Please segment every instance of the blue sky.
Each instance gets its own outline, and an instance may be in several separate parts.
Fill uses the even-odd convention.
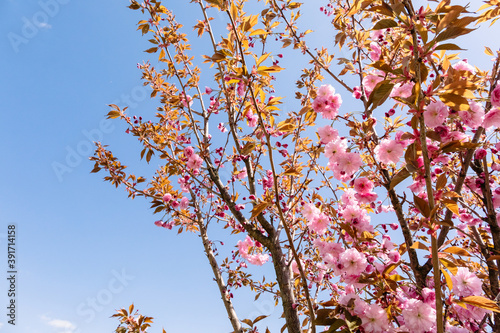
[[[6,325],[6,316],[0,310],[0,332],[45,333],[111,332],[116,326],[115,320],[109,318],[115,310],[134,302],[141,312],[156,318],[153,332],[161,331],[162,326],[169,332],[227,332],[231,331],[199,239],[190,233],[179,236],[153,225],[155,218],[143,199],[129,200],[122,188],[117,189],[102,181],[102,174],[89,174],[93,164],[89,162],[92,140],[101,140],[110,146],[125,163],[147,171],[139,162],[138,146],[134,139],[124,134],[125,127],[119,121],[103,122],[110,103],[130,106],[130,113],[150,117],[154,115],[155,102],[146,98],[147,90],[142,86],[136,64],[147,59],[148,42],[136,29],[136,22],[143,18],[140,13],[127,8],[127,0],[94,1],[58,0],[26,1],[3,0],[0,4],[0,75],[2,82],[0,93],[2,139],[0,143],[2,184],[0,188],[0,277],[6,274],[6,234],[8,225],[17,224],[18,309],[16,326]],[[254,318],[261,314],[279,316],[282,312],[271,307],[271,298],[262,296],[258,302],[236,302],[239,318]],[[481,45],[487,44],[495,50],[493,30],[485,29],[471,40],[468,56],[489,67],[489,61]],[[191,12],[197,9],[187,1],[175,1],[173,5],[179,20],[185,25],[185,32],[190,34],[196,18]],[[0,278],[0,309],[7,305],[7,281]],[[223,251],[230,252],[239,238],[233,236]],[[305,20],[321,22],[319,12],[313,12]],[[325,36],[317,33],[312,41],[325,42]],[[278,325],[270,321],[269,326],[279,330]],[[325,2],[315,1],[314,9]],[[255,271],[260,275],[270,267]]]

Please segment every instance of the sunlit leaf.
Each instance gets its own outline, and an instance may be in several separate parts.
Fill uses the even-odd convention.
[[[463,297],[462,296],[461,301],[468,304],[495,312],[500,313],[500,308],[496,302],[494,301],[481,296],[466,296],[468,297]]]

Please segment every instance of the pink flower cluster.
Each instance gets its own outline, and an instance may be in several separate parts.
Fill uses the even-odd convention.
[[[328,167],[333,171],[336,178],[343,181],[350,179],[355,172],[358,172],[363,163],[361,156],[357,153],[347,151],[347,144],[346,140],[338,137],[338,132],[330,126],[326,126],[319,129],[319,135],[322,143],[326,143],[325,150],[325,155],[329,160]]]
[[[184,155],[186,159],[187,157],[187,167],[191,170],[192,170],[194,174],[198,174],[201,167],[203,163],[203,159],[197,154],[194,151],[193,147],[189,146],[184,149]]]
[[[311,203],[306,203],[302,210],[302,214],[307,221],[308,227],[315,232],[319,234],[324,234],[326,231],[330,222],[330,220],[328,216],[320,211],[316,206]]]
[[[182,197],[180,201],[175,200],[170,193],[168,193],[163,196],[163,201],[167,204],[171,206],[172,208],[176,209],[178,208],[182,210],[183,209],[187,209],[189,205],[189,199],[186,197]]]
[[[470,272],[468,268],[464,267],[459,267],[456,274],[451,277],[453,285],[453,289],[452,290],[455,295],[460,297],[475,296],[479,296],[483,294],[482,285],[482,281],[474,274]],[[471,319],[480,321],[488,311],[468,304],[466,309],[458,305],[454,306],[454,310],[459,318],[463,320]]]
[[[254,128],[252,127],[256,127],[258,122],[258,116],[256,115],[249,109],[245,115],[245,117],[247,120],[248,126]]]
[[[267,170],[266,175],[266,177],[262,178],[262,184],[264,191],[268,189],[272,189],[274,185],[274,180],[272,170]]]
[[[262,266],[266,262],[269,260],[269,255],[261,253],[262,247],[260,243],[256,242],[249,237],[251,236],[247,236],[244,241],[239,240],[237,244],[240,256],[245,259],[250,263],[254,265]]]
[[[313,107],[314,111],[322,114],[323,118],[332,120],[336,118],[338,114],[338,111],[342,103],[341,95],[335,93],[335,89],[330,85],[322,85],[318,90],[317,95],[313,102]]]
[[[372,191],[374,187],[374,185],[372,181],[371,182],[368,178],[362,177],[364,178],[357,178],[354,182],[354,188],[356,192],[355,196],[358,201],[363,204],[368,204],[373,202],[377,199],[378,195],[374,192]]]
[[[173,221],[169,222],[164,222],[160,220],[156,221],[154,223],[156,226],[165,228],[169,230],[171,230],[173,227],[174,223]]]

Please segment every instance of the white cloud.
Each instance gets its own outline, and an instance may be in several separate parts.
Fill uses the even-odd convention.
[[[70,322],[65,320],[54,319],[46,323],[49,325],[57,328],[61,328],[70,330],[74,330],[76,328],[75,325]]]
[[[51,29],[53,27],[49,24],[44,22],[41,22],[36,24],[39,28],[47,29]]]
[[[44,322],[45,320],[46,324],[56,329],[55,332],[60,333],[74,333],[77,327],[72,323],[70,321],[58,319],[53,319],[44,315],[39,316]]]

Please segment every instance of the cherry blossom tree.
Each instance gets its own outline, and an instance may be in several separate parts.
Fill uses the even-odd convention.
[[[409,0],[325,0],[320,12],[330,20],[330,30],[316,31],[301,29],[301,3],[285,0],[193,0],[199,19],[194,27],[199,39],[189,40],[169,7],[153,0],[131,1],[130,8],[146,15],[137,28],[150,40],[153,58],[139,66],[144,84],[151,88],[151,97],[159,101],[155,116],[147,120],[130,115],[114,104],[107,117],[120,119],[128,124],[127,131],[142,143],[141,159],[160,165],[153,176],[138,176],[128,171],[107,147],[97,142],[94,172],[105,171],[105,180],[126,188],[130,197],[144,196],[161,217],[155,223],[158,227],[199,233],[234,332],[257,331],[263,317],[239,319],[230,290],[247,286],[257,294],[272,293],[283,312],[283,329],[293,333],[326,330],[330,332],[500,332],[499,284],[500,244],[499,212],[500,204],[499,164],[500,88],[500,54],[486,47],[485,54],[493,59],[491,68],[482,69],[460,57],[462,35],[472,36],[478,26],[495,23],[500,12],[500,1],[483,1],[481,8],[469,8],[448,0],[419,3]],[[223,228],[230,234],[240,235],[233,256],[217,262],[209,231]],[[291,68],[303,64],[292,91],[282,91],[283,57]],[[335,47],[309,48],[306,38],[314,32],[335,40]],[[247,273],[248,266],[272,265],[275,275],[262,281]],[[120,310],[121,323],[141,332],[139,320]],[[199,54],[192,54],[190,43],[210,46],[199,63]],[[224,17],[223,25],[212,20],[214,16]],[[340,49],[343,58],[332,54]]]

